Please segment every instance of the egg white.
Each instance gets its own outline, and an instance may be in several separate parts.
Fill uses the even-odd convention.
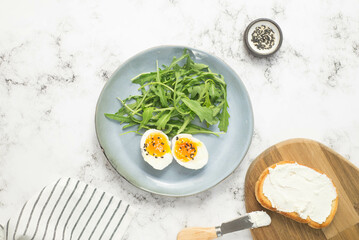
[[[177,134],[172,140],[172,153],[177,163],[186,168],[195,170],[203,168],[208,162],[208,152],[206,147],[203,142],[195,138],[190,134]],[[184,162],[177,158],[175,154],[175,145],[176,141],[180,140],[182,138],[187,138],[194,142],[198,144],[196,154],[194,157],[194,159],[187,162]],[[178,140],[175,139],[179,138],[178,139]]]
[[[159,158],[155,158],[155,156],[150,155],[146,155],[146,150],[145,152],[143,147],[146,141],[147,137],[152,133],[160,133],[167,138],[165,139],[170,147],[171,147],[171,143],[167,135],[161,131],[154,129],[148,129],[143,135],[141,139],[140,145],[141,153],[143,157],[144,161],[151,165],[154,169],[161,170],[165,168],[172,162],[173,158],[171,151],[162,156],[164,157],[163,158],[157,157]]]

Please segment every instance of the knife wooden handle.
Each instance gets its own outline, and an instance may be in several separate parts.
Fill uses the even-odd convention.
[[[177,240],[209,240],[217,238],[216,228],[215,227],[207,228],[196,227],[192,227],[190,228],[186,228],[180,231],[177,236]]]

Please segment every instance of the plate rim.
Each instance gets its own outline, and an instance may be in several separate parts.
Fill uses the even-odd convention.
[[[254,114],[252,104],[246,87],[244,83],[232,67],[220,58],[212,54],[195,48],[182,45],[169,45],[160,45],[151,47],[141,51],[133,55],[117,67],[103,86],[101,91],[97,99],[94,117],[95,129],[97,142],[99,143],[100,148],[106,159],[110,164],[115,171],[125,180],[133,186],[144,191],[152,194],[156,194],[162,196],[179,198],[182,197],[192,196],[197,194],[202,193],[216,186],[221,183],[232,175],[240,165],[246,156],[248,152],[252,142],[254,129]],[[98,128],[98,124],[96,118],[98,114],[99,103],[105,89],[110,82],[114,75],[126,64],[137,57],[147,52],[164,48],[178,48],[189,49],[193,51],[200,52],[213,57],[217,59],[227,66],[229,70],[233,73],[243,86],[245,94],[247,98],[250,111],[250,119],[249,123],[250,131],[249,139],[246,143],[245,150],[242,158],[230,173],[224,177],[218,182],[207,187],[199,191],[193,191],[189,193],[185,194],[170,194],[157,191],[145,188],[138,184],[129,180],[124,176],[120,172],[109,159],[104,148],[103,147],[99,138]]]

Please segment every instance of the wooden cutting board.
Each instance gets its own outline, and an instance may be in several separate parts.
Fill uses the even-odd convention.
[[[359,240],[359,169],[347,160],[331,149],[315,141],[307,139],[291,139],[272,146],[255,159],[247,171],[245,182],[245,203],[247,212],[262,210],[266,211],[272,218],[272,222],[270,226],[251,230],[252,235],[254,240],[261,240],[265,239],[282,240],[306,239],[313,240]],[[321,229],[314,229],[305,224],[298,223],[277,213],[264,209],[257,201],[254,194],[255,184],[258,178],[264,169],[275,163],[283,160],[294,161],[322,171],[328,175],[334,182],[338,190],[339,202],[337,212],[331,224],[325,228]]]

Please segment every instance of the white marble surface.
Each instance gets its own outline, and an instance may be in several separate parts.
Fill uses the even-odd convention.
[[[62,176],[75,176],[120,196],[141,209],[128,231],[124,239],[150,239],[163,240],[174,239],[178,231],[185,226],[213,226],[244,213],[243,188],[245,173],[252,160],[269,146],[285,139],[296,137],[312,138],[330,146],[359,167],[359,2],[355,0],[332,1],[324,0],[305,3],[298,1],[275,0],[261,1],[97,1],[20,1],[0,0],[0,223],[4,223],[32,194],[44,185]],[[255,133],[249,152],[240,166],[229,178],[209,191],[189,197],[181,198],[162,197],[144,192],[135,188],[118,175],[107,162],[97,143],[94,127],[94,114],[97,98],[103,86],[113,71],[128,58],[142,50],[162,44],[186,45],[207,51],[223,59],[236,70],[248,89],[253,104],[255,120]],[[242,37],[246,24],[259,17],[268,17],[278,22],[284,32],[284,41],[281,50],[272,58],[258,59],[249,55],[244,47]],[[249,230],[224,236],[223,239],[251,239]]]

